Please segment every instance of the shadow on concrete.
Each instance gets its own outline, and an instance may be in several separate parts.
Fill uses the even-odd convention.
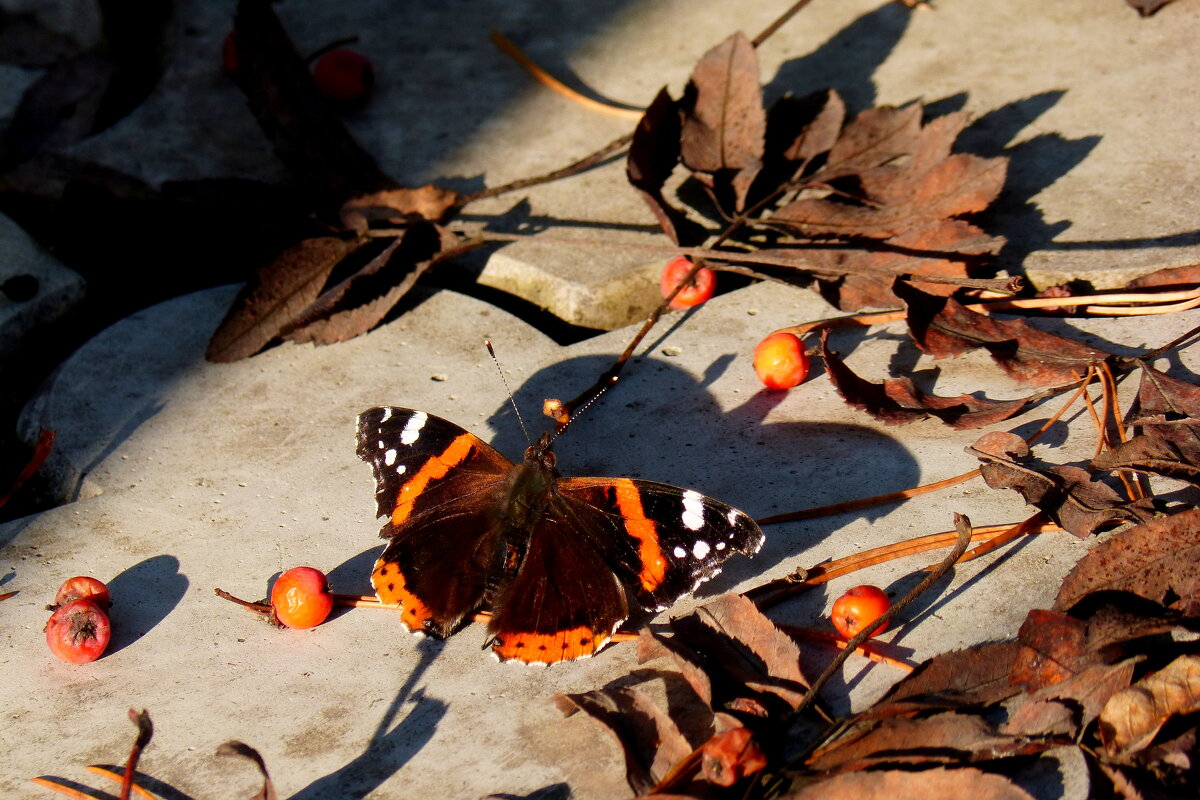
[[[108,584],[113,603],[109,613],[113,621],[112,636],[108,652],[110,654],[136,642],[169,615],[182,599],[189,585],[187,577],[180,572],[180,562],[175,556],[163,554],[144,559],[115,576]]]
[[[375,791],[429,742],[446,712],[447,702],[426,696],[417,684],[437,657],[443,645],[437,640],[428,637],[420,640],[415,647],[419,659],[382,716],[377,727],[361,754],[336,771],[314,781],[291,796],[291,800],[324,800],[328,798],[363,798]],[[407,706],[407,714],[400,715]]]

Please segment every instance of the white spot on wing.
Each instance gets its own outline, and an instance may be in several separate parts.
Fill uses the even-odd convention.
[[[710,544],[702,540],[699,540],[693,545],[692,556],[698,560],[702,560],[708,555],[711,550]]]
[[[688,490],[683,493],[683,501],[684,511],[682,517],[683,524],[690,530],[700,530],[704,525],[703,496],[694,491]]]
[[[390,449],[386,451],[384,457],[384,461],[387,466],[391,466],[395,464],[397,456],[397,451],[394,449]]]
[[[739,512],[735,509],[730,509],[727,513],[727,519],[728,523],[732,526],[738,525],[741,516]]]
[[[395,471],[397,475],[403,475],[406,471],[406,466],[402,464],[397,466]]]
[[[687,553],[685,549],[680,546],[676,546],[673,551],[676,558],[682,558],[686,557]]]
[[[416,442],[428,416],[425,412],[416,412],[408,421],[402,430],[400,440],[403,445],[411,445]]]
[[[726,543],[724,542],[718,542],[715,546],[716,550],[721,551],[723,551],[726,547]]]
[[[392,409],[389,407],[384,407],[383,410],[383,414],[381,418],[381,423],[387,421],[391,418],[392,414]]]

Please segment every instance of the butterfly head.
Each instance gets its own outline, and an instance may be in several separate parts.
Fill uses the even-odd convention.
[[[536,443],[525,450],[524,459],[526,463],[534,463],[549,471],[555,471],[556,457],[550,448],[555,437],[549,432],[544,432]]]

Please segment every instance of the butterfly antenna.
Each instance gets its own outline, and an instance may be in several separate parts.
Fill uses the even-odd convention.
[[[505,388],[519,424],[528,443],[532,443],[531,439],[508,382],[494,350],[493,346],[490,340],[485,340],[485,345],[500,375],[503,384]]]
[[[607,382],[597,391],[581,406],[573,411],[568,418],[565,424],[558,428],[551,438],[551,443],[565,432],[571,423],[575,421],[581,414],[593,404],[610,388],[617,382],[619,376],[613,375],[608,378]]]

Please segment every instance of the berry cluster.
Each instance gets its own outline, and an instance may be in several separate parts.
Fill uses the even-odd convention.
[[[110,594],[106,585],[97,579],[85,576],[69,578],[58,590],[53,604],[46,608],[54,612],[45,628],[47,644],[54,655],[63,661],[76,664],[88,663],[99,658],[110,642],[111,628],[107,612],[110,605]]]

